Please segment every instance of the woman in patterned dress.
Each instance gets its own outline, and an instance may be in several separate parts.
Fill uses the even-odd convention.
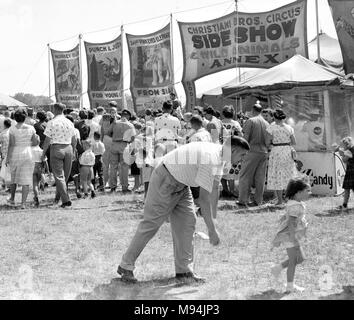
[[[274,115],[275,122],[270,125],[267,130],[271,137],[272,143],[272,147],[269,158],[268,173],[267,188],[270,190],[275,190],[278,200],[276,205],[281,205],[283,202],[283,192],[286,188],[290,179],[295,178],[297,174],[296,166],[292,154],[293,147],[296,143],[293,128],[290,126],[284,123],[286,116],[282,109],[276,109]]]
[[[32,160],[32,152],[31,147],[33,143],[38,143],[39,142],[36,138],[36,132],[33,126],[25,124],[24,122],[27,116],[25,109],[17,109],[14,115],[14,119],[18,123],[10,128],[9,137],[9,145],[6,163],[10,165],[11,175],[11,180],[10,191],[11,195],[9,199],[7,200],[10,205],[14,205],[15,195],[17,185],[22,185],[22,202],[21,209],[25,209],[26,202],[29,191],[29,186],[32,182],[34,167],[34,163]]]
[[[225,198],[236,197],[238,196],[235,193],[235,181],[238,177],[238,175],[240,168],[240,163],[232,165],[230,162],[225,165],[224,170],[224,174],[221,180],[222,185],[222,189],[221,196]],[[223,128],[222,129],[222,133],[223,141],[225,141],[227,137],[233,136],[234,135],[242,137],[243,136],[241,124],[238,121],[234,120],[234,110],[232,106],[224,106],[222,113],[223,118],[222,121]]]

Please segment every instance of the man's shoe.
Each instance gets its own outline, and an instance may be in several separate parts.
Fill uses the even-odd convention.
[[[251,202],[246,205],[249,207],[255,207],[259,206],[259,204],[255,202]]]
[[[127,193],[131,193],[133,191],[129,189],[124,189],[122,190],[123,194]]]
[[[78,199],[81,199],[82,198],[82,194],[80,192],[76,192],[76,195]]]
[[[176,273],[176,280],[180,282],[190,282],[205,283],[206,281],[206,279],[198,276],[194,273],[190,272],[186,272],[188,273]]]
[[[71,201],[68,201],[64,203],[61,205],[61,208],[71,207],[72,204]]]
[[[117,272],[120,276],[121,274],[121,280],[126,282],[135,283],[137,282],[137,280],[134,276],[133,271],[125,269],[120,266],[118,266]]]
[[[96,196],[95,191],[92,190],[91,193],[91,198],[95,198]]]
[[[239,207],[246,208],[248,207],[247,204],[244,203],[239,201],[236,201],[236,203]]]
[[[114,188],[111,188],[110,191],[112,193],[114,193],[116,190],[115,186]]]

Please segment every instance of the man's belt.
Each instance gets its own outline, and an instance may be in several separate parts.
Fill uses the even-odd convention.
[[[121,142],[130,143],[130,141],[118,140],[113,140],[113,142]]]
[[[165,138],[161,139],[157,139],[157,141],[165,141],[163,142],[169,141],[173,141],[178,142],[178,139],[168,139]]]
[[[290,146],[290,143],[284,143],[274,144],[274,143],[271,145],[276,146]]]

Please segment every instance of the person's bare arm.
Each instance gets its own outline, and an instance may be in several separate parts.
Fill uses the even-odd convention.
[[[8,165],[10,160],[12,156],[14,146],[15,142],[15,138],[14,137],[10,132],[9,136],[9,140],[7,156],[5,162],[6,165]]]
[[[42,161],[43,161],[45,157],[46,154],[51,142],[51,137],[50,139],[47,135],[46,137],[43,144],[42,149],[43,149],[42,158],[41,157]]]
[[[202,216],[206,225],[207,226],[210,240],[210,244],[217,245],[221,242],[220,241],[219,235],[215,227],[215,224],[213,218],[213,204],[211,200],[213,197],[213,192],[215,192],[215,188],[214,187],[212,193],[210,193],[206,190],[204,188],[200,187],[200,191],[199,200]]]
[[[296,222],[297,217],[290,216],[289,219],[289,225],[288,223],[290,237],[290,241],[294,243],[295,245],[299,245],[299,243],[295,236]]]

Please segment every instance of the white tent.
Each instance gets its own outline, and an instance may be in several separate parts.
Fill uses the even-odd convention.
[[[336,68],[341,69],[343,66],[343,59],[341,49],[338,40],[333,38],[329,36],[325,33],[319,33],[318,37],[320,45],[320,59],[321,59],[320,63]],[[318,58],[317,49],[317,35],[314,39],[309,42],[308,47],[309,60],[317,62]]]
[[[0,106],[13,107],[23,107],[27,106],[27,105],[7,95],[0,93]]]

